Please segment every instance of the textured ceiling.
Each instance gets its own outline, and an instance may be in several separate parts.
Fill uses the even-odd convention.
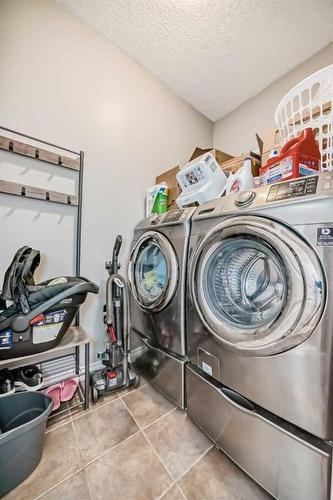
[[[154,74],[177,94],[213,121],[219,119],[322,48],[332,40],[333,12],[333,0],[55,0],[74,14],[94,27],[134,60]]]

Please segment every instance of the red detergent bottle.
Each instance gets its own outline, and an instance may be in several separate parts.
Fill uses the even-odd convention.
[[[260,177],[260,184],[270,184],[296,178],[307,175],[315,175],[319,173],[320,167],[320,152],[319,147],[315,139],[312,128],[305,128],[299,136],[288,141],[282,148],[279,155],[271,158],[267,162],[259,171]]]

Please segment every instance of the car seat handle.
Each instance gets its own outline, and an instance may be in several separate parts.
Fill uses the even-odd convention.
[[[78,283],[49,299],[38,306],[30,310],[28,314],[21,314],[12,318],[9,318],[8,326],[18,333],[26,331],[29,327],[32,320],[39,315],[45,312],[52,307],[63,300],[73,295],[81,293],[98,293],[99,288],[96,284],[86,281],[82,283]]]

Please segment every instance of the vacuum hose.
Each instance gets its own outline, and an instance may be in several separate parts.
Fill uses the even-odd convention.
[[[123,320],[122,324],[123,328],[123,336],[122,334],[123,342],[123,381],[124,385],[127,385],[129,380],[128,373],[129,339],[129,322],[128,299],[128,292],[127,283],[124,277],[117,273],[116,273],[109,276],[106,285],[106,321],[107,325],[114,324],[115,319],[114,314],[114,307],[115,303],[114,292],[115,286],[122,292],[122,304]],[[116,332],[118,338],[120,332]]]

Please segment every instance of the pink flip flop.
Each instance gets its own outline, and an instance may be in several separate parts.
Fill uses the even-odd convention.
[[[47,395],[51,398],[53,402],[53,406],[52,411],[53,411],[57,410],[60,406],[61,402],[60,396],[61,397],[62,384],[60,383],[50,386],[43,391],[45,395]]]
[[[79,380],[79,378],[73,378],[62,382],[62,387],[60,396],[61,402],[65,402],[71,400],[73,397],[75,393],[78,386]]]

